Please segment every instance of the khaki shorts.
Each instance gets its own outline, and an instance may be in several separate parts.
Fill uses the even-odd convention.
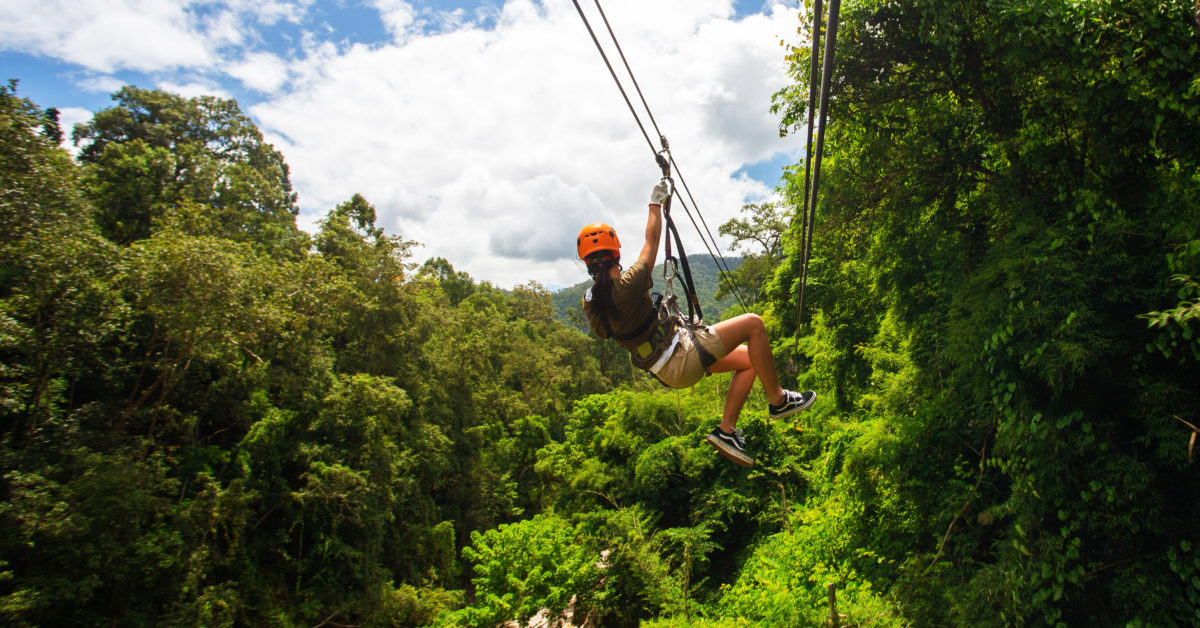
[[[702,363],[700,354],[693,340],[693,335],[681,328],[678,333],[678,341],[664,364],[655,374],[665,384],[673,388],[685,388],[693,385],[709,373]],[[700,326],[694,329],[695,340],[717,360],[723,358],[727,354],[724,344],[717,333],[707,326]]]

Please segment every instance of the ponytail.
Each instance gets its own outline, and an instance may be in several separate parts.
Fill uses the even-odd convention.
[[[619,256],[610,250],[589,255],[587,261],[588,270],[594,280],[591,290],[591,303],[596,312],[607,319],[615,318],[616,313],[612,301],[612,279],[608,270],[619,262]]]
[[[611,266],[613,262],[605,262],[601,271],[593,274],[593,284],[591,289],[592,299],[592,305],[598,313],[609,319],[613,318],[615,313],[612,302],[612,279],[609,275],[608,270]]]

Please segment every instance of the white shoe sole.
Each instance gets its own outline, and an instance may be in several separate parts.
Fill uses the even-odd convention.
[[[743,453],[731,448],[718,437],[710,434],[705,439],[720,453],[733,462],[742,466],[750,467],[754,465],[754,460],[750,458]]]

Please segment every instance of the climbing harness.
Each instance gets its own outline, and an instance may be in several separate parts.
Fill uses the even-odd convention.
[[[648,338],[636,347],[630,348],[632,365],[644,370],[655,376],[663,385],[671,386],[658,375],[668,362],[679,344],[683,334],[687,334],[700,359],[701,364],[705,370],[717,361],[716,357],[706,350],[696,335],[696,330],[704,326],[686,319],[678,307],[677,296],[655,292],[651,294],[653,306],[652,313],[636,330],[622,334],[612,333],[608,327],[609,336],[620,341],[634,340],[650,331]]]
[[[702,313],[687,257],[670,212],[672,199],[675,191],[671,170],[671,162],[669,144],[665,137],[659,136],[663,149],[656,154],[656,160],[662,172],[662,180],[669,184],[669,191],[661,206],[665,225],[664,266],[664,293],[653,293],[654,314],[641,328],[642,334],[648,325],[656,322],[655,328],[649,339],[637,348],[631,357],[632,364],[649,372],[665,385],[670,385],[659,376],[678,345],[682,334],[688,334],[705,370],[718,359],[705,349],[696,336],[696,329],[702,326]],[[684,317],[678,305],[678,297],[675,293],[674,282],[679,276],[680,265],[683,270],[682,280],[689,314]],[[679,258],[674,257],[672,250],[672,238],[679,252]]]
[[[647,337],[637,347],[629,347],[632,364],[652,374],[664,385],[671,386],[659,374],[667,364],[679,344],[682,335],[687,333],[691,345],[696,350],[705,371],[718,359],[705,349],[696,334],[696,329],[702,327],[702,313],[694,283],[680,237],[670,212],[675,187],[670,168],[669,144],[664,136],[661,140],[663,149],[655,155],[662,172],[662,180],[668,183],[668,193],[662,204],[662,212],[665,224],[664,293],[652,292],[652,310],[645,320],[634,329],[623,333],[614,333],[607,316],[603,317],[606,336],[624,343]],[[679,307],[674,285],[675,280],[680,278],[680,265],[683,269],[682,278],[684,294],[689,312],[685,318]],[[673,254],[672,239],[679,252],[679,259]],[[590,233],[597,226],[588,226],[583,231]],[[611,240],[617,239],[614,233]]]
[[[668,193],[661,208],[665,223],[664,292],[652,292],[652,311],[634,330],[615,334],[608,319],[604,317],[606,336],[625,343],[645,337],[644,341],[635,347],[626,346],[631,351],[631,364],[652,374],[664,385],[670,385],[658,375],[669,361],[677,347],[683,334],[687,334],[700,359],[702,366],[706,369],[718,359],[702,346],[696,335],[696,329],[702,327],[702,313],[694,283],[678,231],[669,213],[675,185],[670,172],[669,145],[665,138],[661,138],[663,149],[656,156],[663,174],[663,181],[668,182]],[[682,277],[684,294],[689,312],[685,318],[679,307],[674,282]],[[679,259],[673,254],[672,239],[680,254]],[[683,271],[680,276],[681,263]]]

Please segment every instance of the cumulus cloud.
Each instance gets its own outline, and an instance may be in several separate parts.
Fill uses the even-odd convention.
[[[458,12],[436,32],[414,33],[414,22],[437,17],[417,14],[406,2],[376,0],[393,33],[408,32],[387,45],[337,47],[326,42],[315,43],[293,66],[288,91],[251,107],[251,114],[289,161],[307,224],[358,191],[376,205],[382,227],[426,245],[425,253],[444,257],[473,276],[509,286],[532,278],[552,287],[576,283],[583,270],[574,259],[573,237],[581,225],[601,219],[615,225],[631,242],[641,239],[648,195],[659,175],[651,151],[620,96],[572,4],[508,0],[496,14]],[[712,233],[746,203],[771,194],[769,186],[736,174],[743,166],[796,150],[795,140],[777,138],[777,119],[769,113],[770,95],[787,83],[778,40],[795,30],[798,10],[777,4],[766,13],[736,20],[728,0],[673,0],[651,3],[610,0],[604,8]],[[689,252],[705,251],[682,211],[678,217]],[[604,28],[598,15],[589,15],[594,28]],[[613,64],[621,62],[610,47]]]
[[[0,39],[8,49],[32,50],[95,70],[109,72],[117,68],[147,69],[151,67],[166,67],[201,65],[211,61],[207,48],[188,25],[189,17],[183,5],[171,2],[108,2],[101,0],[11,0],[0,4]]]
[[[232,97],[225,89],[205,80],[181,81],[166,80],[158,83],[156,88],[176,94],[186,98],[193,98],[201,96],[212,96],[227,99]]]
[[[583,184],[570,185],[554,174],[537,175],[522,180],[495,177],[485,166],[477,165],[466,169],[460,178],[448,184],[438,198],[437,214],[481,217],[480,222],[446,223],[437,235],[452,239],[455,232],[462,233],[465,224],[471,235],[460,248],[462,254],[469,255],[482,244],[495,256],[541,262],[550,262],[562,259],[563,233],[575,231],[592,216],[602,213],[603,207],[598,197]],[[432,223],[441,222],[435,218]]]
[[[371,4],[377,9],[384,25],[395,40],[402,40],[408,35],[410,30],[416,23],[416,11],[409,3],[402,0],[370,0]]]
[[[0,4],[0,48],[35,53],[73,63],[90,70],[106,73],[122,70],[150,72],[184,68],[207,68],[220,60],[222,47],[241,45],[252,35],[254,25],[275,23],[280,20],[299,21],[313,0],[279,0],[7,0]]]
[[[65,107],[60,110],[59,124],[63,132],[63,138],[62,147],[73,154],[77,154],[79,148],[72,143],[71,136],[75,125],[90,122],[94,112],[87,109],[78,107]]]
[[[441,11],[426,3],[401,0],[324,0],[335,9],[349,4],[373,10],[387,35],[386,40],[354,43],[321,18],[313,0],[10,0],[0,3],[0,46],[81,65],[79,85],[112,92],[131,71],[141,71],[159,87],[188,96],[250,91],[241,103],[288,161],[301,206],[300,225],[311,231],[327,210],[361,192],[377,207],[380,227],[425,245],[420,255],[441,256],[471,275],[506,287],[532,279],[551,287],[574,284],[584,272],[574,257],[574,236],[581,225],[598,220],[613,224],[636,248],[644,226],[648,193],[660,176],[647,145],[571,3],[541,0],[482,0],[477,6]],[[604,9],[711,232],[739,211],[741,204],[771,195],[773,182],[747,178],[747,166],[798,154],[798,138],[778,139],[776,117],[769,112],[771,94],[788,83],[778,42],[796,31],[798,8],[774,3],[756,14],[738,18],[731,0],[605,0]],[[621,63],[591,2],[581,2],[612,60],[625,79]],[[706,250],[681,209],[676,209],[689,252]],[[655,145],[655,130],[637,105]]]
[[[227,69],[227,73],[240,81],[245,87],[264,93],[275,93],[288,80],[288,68],[286,62],[278,56],[270,53],[263,52],[249,53],[242,59],[229,65]]]

